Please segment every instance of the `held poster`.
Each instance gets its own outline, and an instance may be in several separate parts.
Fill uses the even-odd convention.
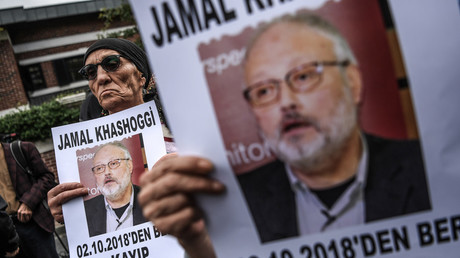
[[[240,0],[186,0],[156,1],[136,0],[131,3],[149,58],[157,79],[166,114],[180,153],[184,155],[199,155],[210,159],[216,166],[214,177],[226,184],[227,190],[223,196],[198,196],[205,211],[208,228],[218,257],[364,257],[384,255],[390,257],[432,257],[444,252],[448,258],[457,253],[458,231],[460,227],[460,208],[456,204],[455,187],[459,179],[457,173],[442,173],[442,163],[428,164],[427,156],[439,156],[438,150],[429,148],[424,141],[432,135],[422,133],[421,141],[408,139],[396,78],[378,1],[358,0],[306,0],[302,1]],[[424,132],[423,123],[418,123],[419,131]],[[422,114],[416,113],[418,121],[423,121]],[[431,94],[428,88],[424,94]]]
[[[92,120],[64,126],[52,128],[52,132],[56,158],[56,163],[60,182],[79,182],[89,189],[89,195],[81,198],[77,198],[63,205],[63,211],[70,253],[70,257],[179,257],[183,255],[183,251],[174,238],[163,234],[156,229],[154,225],[142,216],[142,210],[138,204],[137,199],[139,180],[141,175],[151,168],[158,159],[166,153],[161,123],[153,101],[118,113]]]

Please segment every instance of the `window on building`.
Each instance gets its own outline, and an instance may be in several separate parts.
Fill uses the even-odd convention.
[[[34,65],[22,66],[20,68],[21,76],[23,80],[24,86],[27,92],[28,91],[33,91],[47,87],[46,86],[46,85],[43,74],[40,64],[32,64]]]
[[[83,78],[78,74],[78,70],[82,67],[83,61],[83,57],[81,54],[80,56],[76,56],[68,58],[56,60],[53,61],[54,68],[59,85],[66,85],[73,82],[82,80]]]

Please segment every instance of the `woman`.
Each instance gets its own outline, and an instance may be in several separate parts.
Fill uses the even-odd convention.
[[[84,78],[88,80],[89,87],[92,93],[97,99],[103,110],[102,115],[112,114],[131,107],[144,103],[143,96],[143,91],[149,84],[152,77],[145,52],[133,43],[124,39],[108,38],[97,41],[89,47],[84,57],[84,66],[78,71]],[[63,223],[62,208],[62,204],[74,198],[88,194],[88,190],[79,182],[59,184],[48,192],[48,201],[51,212],[56,221]]]
[[[88,80],[90,91],[97,99],[103,110],[103,115],[109,115],[126,109],[144,103],[143,95],[152,77],[145,52],[129,40],[109,38],[100,40],[91,45],[84,56],[84,65],[78,72]],[[186,250],[190,257],[215,257],[214,252],[198,208],[194,203],[192,197],[193,190],[186,194],[182,193],[168,199],[170,194],[163,196],[165,201],[175,207],[171,212],[177,213],[177,209],[186,209],[186,217],[176,217],[177,225],[189,225],[189,216],[193,213],[193,220],[198,220],[197,226],[194,225],[190,233],[184,233],[167,229],[164,233],[173,233]],[[56,221],[63,223],[62,205],[72,199],[87,195],[88,191],[81,183],[75,182],[61,183],[48,192],[48,203],[52,214]],[[173,164],[173,167],[179,166],[183,163],[173,161],[182,159],[173,154],[169,154],[162,158],[163,162],[158,162],[158,167],[163,169],[165,164]],[[151,176],[155,177],[157,172],[143,179],[146,199],[149,194],[151,187],[156,184],[150,184]],[[203,176],[194,178],[200,178],[206,182],[210,181],[219,187],[205,191],[207,192],[222,192],[224,186]],[[144,214],[149,214],[151,218],[155,217],[150,215],[153,211],[150,202],[144,201],[147,210],[143,209]],[[209,172],[213,167],[205,161],[205,169],[197,171]],[[158,214],[168,213],[168,210],[156,210]],[[182,183],[173,181],[172,185],[182,186]]]

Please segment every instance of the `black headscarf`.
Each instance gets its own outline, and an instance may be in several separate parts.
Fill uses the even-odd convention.
[[[96,50],[101,49],[108,49],[115,50],[128,59],[133,63],[146,79],[146,82],[143,88],[147,88],[148,85],[152,76],[147,57],[145,53],[142,49],[132,42],[128,40],[124,39],[114,38],[106,38],[97,41],[90,46],[86,52],[84,56],[84,63],[86,63],[86,60],[89,55]]]

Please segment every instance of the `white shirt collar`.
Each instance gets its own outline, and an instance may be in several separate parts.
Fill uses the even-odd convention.
[[[107,213],[106,219],[107,227],[107,232],[118,230],[122,228],[126,228],[132,226],[133,226],[133,210],[134,192],[134,188],[132,185],[132,191],[129,204],[128,206],[121,217],[119,219],[118,217],[113,209],[108,202],[105,196],[104,197],[105,206]]]

